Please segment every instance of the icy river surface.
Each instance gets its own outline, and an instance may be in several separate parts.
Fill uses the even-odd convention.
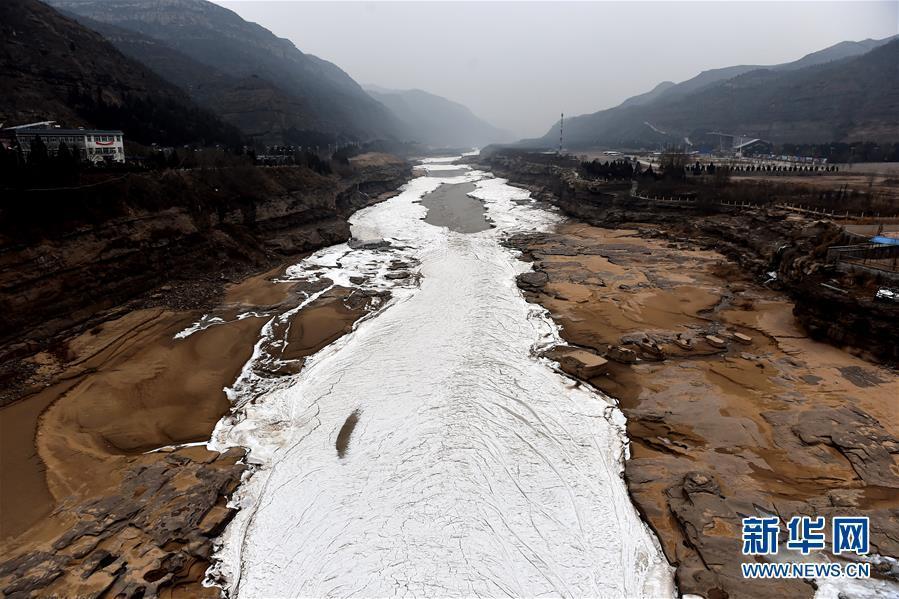
[[[487,596],[672,597],[672,573],[654,538],[630,502],[621,474],[625,448],[624,419],[612,402],[560,374],[534,352],[562,341],[544,310],[523,300],[514,277],[530,268],[500,242],[510,233],[549,229],[561,217],[535,205],[527,193],[483,172],[452,170],[442,179],[440,162],[431,162],[429,175],[411,180],[396,197],[358,212],[351,220],[354,239],[390,241],[390,247],[337,245],[320,251],[288,270],[296,280],[326,278],[340,286],[390,291],[391,299],[348,334],[309,359],[300,373],[268,386],[253,371],[253,360],[263,360],[261,345],[229,393],[239,409],[216,428],[213,447],[247,446],[254,471],[234,497],[240,510],[221,538],[215,569],[233,597],[386,596]],[[422,196],[443,184],[474,183],[473,197],[483,201],[494,228],[466,235],[426,223]],[[355,413],[348,444],[341,457],[335,447],[340,431]],[[389,277],[391,261],[409,264],[410,278]]]

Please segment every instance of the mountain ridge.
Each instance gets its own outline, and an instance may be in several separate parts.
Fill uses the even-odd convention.
[[[0,97],[0,120],[10,125],[45,120],[55,120],[67,125],[122,129],[129,140],[145,143],[178,144],[191,143],[240,145],[240,132],[221,121],[210,112],[197,106],[182,90],[164,80],[146,67],[122,54],[102,36],[37,0],[5,0],[0,6],[0,29],[5,40],[0,53],[0,83],[5,91]]]
[[[895,114],[898,77],[884,77],[891,67],[889,60],[899,53],[899,35],[884,39],[841,43],[807,55],[794,62],[758,68],[747,65],[708,70],[686,81],[633,97],[612,108],[565,119],[566,143],[574,147],[625,145],[683,144],[685,138],[701,140],[709,131],[720,130],[760,137],[773,141],[820,142],[865,139],[875,141],[899,136],[899,125],[891,115]],[[553,145],[559,134],[558,121],[544,137],[521,142],[525,145]],[[879,73],[868,68],[868,62],[877,62],[880,57]],[[816,90],[817,95],[807,93],[808,88]]]
[[[114,36],[112,40],[121,51],[153,68],[166,79],[186,89],[194,99],[239,127],[260,143],[322,144],[349,140],[362,141],[378,138],[395,138],[401,127],[394,115],[372,98],[340,68],[327,61],[301,51],[289,40],[277,36],[259,24],[247,21],[231,10],[204,0],[48,0],[51,4],[79,18],[86,18]],[[192,87],[186,74],[178,71],[179,63],[168,58],[173,51],[212,71],[202,79],[205,89]],[[145,44],[146,39],[154,40],[155,45]]]
[[[669,98],[673,95],[683,96],[699,90],[708,85],[736,77],[754,70],[762,69],[784,71],[798,69],[827,63],[864,54],[882,45],[899,38],[899,34],[878,40],[869,38],[859,41],[843,41],[820,50],[809,53],[794,61],[769,65],[737,65],[703,70],[692,78],[677,83],[666,81],[659,84],[650,91],[624,100],[619,106],[627,106],[647,103],[663,98]],[[649,101],[639,101],[645,98]]]

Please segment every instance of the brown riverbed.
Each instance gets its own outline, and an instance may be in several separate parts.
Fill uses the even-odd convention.
[[[223,389],[232,384],[251,354],[261,329],[271,314],[291,309],[309,293],[298,285],[273,281],[283,270],[283,266],[230,287],[213,314],[225,321],[178,340],[174,336],[203,314],[156,309],[136,310],[68,340],[62,351],[34,356],[36,375],[50,384],[0,411],[1,452],[0,525],[3,558],[0,562],[0,591],[7,595],[22,591],[61,596],[123,592],[129,596],[143,587],[146,595],[218,596],[218,591],[200,586],[210,556],[211,542],[231,517],[224,501],[241,476],[240,450],[220,455],[203,447],[217,421],[231,408]],[[282,358],[297,363],[347,332],[371,307],[369,299],[336,286],[297,313],[291,321]],[[170,450],[159,447],[198,443],[202,445]],[[236,315],[251,311],[261,314],[238,319]]]
[[[789,298],[744,278],[736,268],[714,252],[640,235],[637,230],[608,230],[581,224],[566,224],[557,233],[519,238],[512,243],[548,277],[547,284],[527,287],[526,296],[548,308],[567,342],[606,356],[610,344],[630,348],[641,358],[635,365],[610,361],[605,374],[588,379],[591,384],[618,400],[627,417],[632,454],[626,465],[626,478],[634,501],[657,533],[668,559],[676,564],[679,590],[709,597],[811,597],[814,588],[805,581],[746,581],[739,572],[741,517],[764,510],[787,519],[792,515],[868,515],[871,519],[873,552],[899,556],[899,378],[894,372],[835,347],[808,339],[795,323]],[[665,359],[639,349],[640,341],[656,341]],[[675,341],[679,337],[692,340],[693,349],[681,349]],[[726,347],[715,347],[704,337],[718,336]]]

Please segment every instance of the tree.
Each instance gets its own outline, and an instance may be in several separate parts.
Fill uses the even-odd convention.
[[[19,176],[20,166],[17,155],[15,150],[0,146],[0,185],[9,185],[18,180]]]
[[[71,150],[64,141],[60,144],[53,162],[60,171],[67,174],[72,174],[77,170],[80,162],[80,157],[77,150]]]
[[[679,149],[675,148],[670,148],[661,154],[659,166],[665,179],[677,180],[681,181],[686,179],[686,169],[688,161],[687,155]]]
[[[734,164],[733,162],[719,166],[713,170],[713,184],[717,187],[725,187],[729,182],[732,173],[734,169]]]
[[[40,137],[36,135],[30,144],[30,153],[28,157],[29,166],[41,167],[47,164],[49,156],[47,148]]]
[[[69,184],[74,183],[77,179],[79,160],[77,153],[71,151],[65,142],[61,142],[55,155],[48,162],[51,178],[59,184]]]
[[[69,150],[68,146],[65,142],[61,142],[58,147],[57,152],[55,156],[56,160],[60,165],[65,164],[69,164],[72,160],[72,154]]]

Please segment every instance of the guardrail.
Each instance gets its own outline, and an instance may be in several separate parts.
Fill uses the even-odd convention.
[[[844,246],[833,246],[828,249],[826,257],[827,261],[835,264],[839,270],[862,270],[871,272],[875,274],[886,273],[899,275],[899,245],[868,243]]]
[[[809,205],[786,203],[758,203],[746,201],[712,201],[710,205],[745,208],[777,208],[788,211],[820,218],[827,218],[831,220],[873,220],[879,223],[899,223],[899,216],[881,216],[879,212],[867,212],[855,213],[848,211],[829,210]],[[631,197],[643,200],[670,203],[697,204],[697,199],[672,196],[643,195],[636,193],[631,193]]]

